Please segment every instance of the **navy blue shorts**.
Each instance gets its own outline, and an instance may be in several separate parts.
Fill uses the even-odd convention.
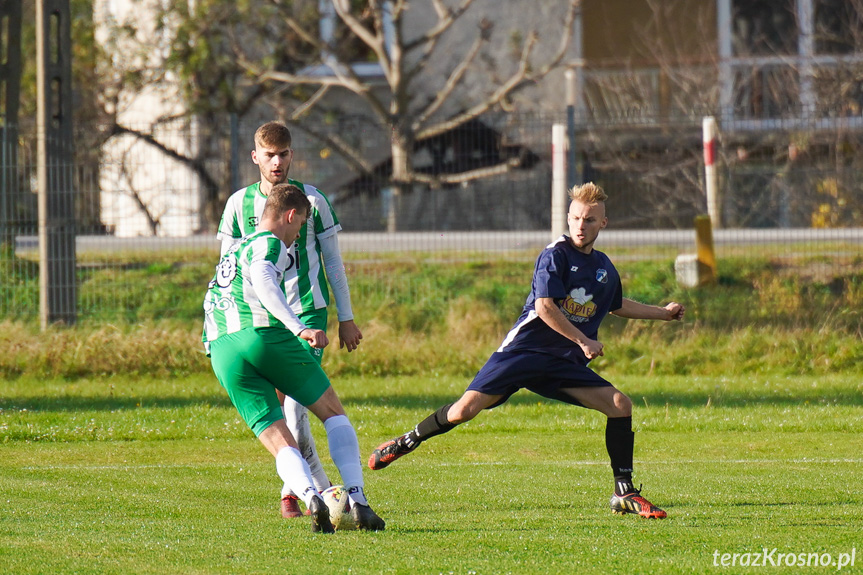
[[[526,352],[495,352],[477,374],[467,389],[490,395],[502,395],[503,397],[489,408],[497,407],[508,400],[510,396],[520,389],[524,388],[545,397],[580,406],[581,403],[561,391],[562,388],[611,386],[611,383],[602,378],[587,366],[554,355]]]

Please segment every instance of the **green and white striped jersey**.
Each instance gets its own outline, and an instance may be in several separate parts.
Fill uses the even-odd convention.
[[[205,314],[203,339],[205,347],[220,336],[255,327],[287,327],[271,313],[262,304],[252,284],[250,273],[252,262],[267,260],[273,263],[277,270],[283,270],[288,266],[289,252],[284,243],[270,231],[263,230],[245,237],[225,254],[216,269],[215,277],[209,283],[203,306]],[[280,273],[279,281],[284,282],[284,276]]]
[[[300,232],[300,236],[291,248],[287,264],[291,267],[285,270],[285,295],[291,309],[298,315],[327,307],[330,301],[324,268],[321,264],[321,251],[319,240],[330,236],[341,230],[338,219],[326,196],[315,187],[293,180],[286,182],[295,185],[305,192],[313,209],[305,225]],[[216,236],[221,240],[228,238],[237,240],[253,232],[261,217],[266,198],[260,191],[260,181],[232,194],[227,203]]]

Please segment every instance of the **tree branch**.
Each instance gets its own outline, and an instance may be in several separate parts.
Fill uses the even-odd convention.
[[[127,162],[127,155],[124,154],[120,164],[120,174],[128,185],[128,194],[143,214],[146,220],[152,236],[158,236],[158,232],[160,225],[160,217],[151,212],[150,208],[143,200],[139,191],[135,188]]]
[[[370,174],[374,168],[366,159],[356,152],[356,147],[348,143],[337,135],[331,135],[311,128],[305,123],[299,123],[291,122],[291,125],[301,131],[310,135],[319,141],[335,149],[356,172],[364,174]]]
[[[522,51],[516,71],[496,90],[488,97],[474,106],[444,122],[420,130],[416,135],[417,139],[423,139],[443,133],[483,114],[502,101],[508,96],[529,84],[540,80],[558,65],[564,56],[572,35],[572,26],[580,0],[570,0],[569,8],[565,21],[565,32],[553,57],[543,66],[534,73],[530,73],[530,58],[537,41],[537,34],[535,30],[529,34]]]
[[[370,31],[355,17],[350,12],[350,4],[349,0],[332,0],[337,13],[342,20],[357,37],[370,48],[374,51],[385,73],[390,68],[389,57],[386,50],[385,41],[381,28],[376,29],[374,32]],[[369,4],[379,9],[379,4],[380,0],[370,0]]]
[[[452,185],[503,174],[508,172],[520,166],[522,161],[518,158],[513,158],[496,165],[458,173],[446,174],[442,174],[435,176],[419,172],[410,172],[408,175],[412,181],[424,183],[434,186],[443,184]]]
[[[434,0],[434,6],[439,19],[437,24],[422,35],[404,45],[404,51],[409,52],[420,46],[430,43],[435,44],[441,35],[445,32],[463,15],[473,2],[475,0],[463,0],[461,5],[452,9],[445,6],[441,0]]]
[[[192,169],[208,189],[217,194],[220,186],[212,177],[204,165],[199,159],[191,158],[181,154],[175,150],[166,146],[154,138],[151,134],[147,134],[115,123],[109,133],[108,138],[120,135],[130,135],[145,143],[150,145],[169,157]]]
[[[437,94],[433,101],[424,110],[418,114],[414,124],[420,126],[441,107],[450,96],[462,79],[484,43],[486,42],[486,38],[482,35],[477,38],[460,64],[451,73],[443,87]]]

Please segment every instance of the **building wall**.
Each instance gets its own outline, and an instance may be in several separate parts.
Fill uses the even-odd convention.
[[[199,178],[189,169],[133,135],[125,134],[110,139],[102,148],[100,171],[101,211],[103,224],[118,237],[157,236],[183,237],[199,232],[202,226],[202,200]],[[143,0],[135,3],[119,0],[97,0],[94,5],[94,19],[97,24],[97,40],[113,54],[116,74],[134,67],[152,69],[152,75],[140,90],[124,90],[118,95],[116,114],[118,124],[151,136],[162,144],[182,155],[193,156],[196,147],[195,120],[179,120],[157,124],[160,118],[183,115],[185,111],[177,78],[161,72],[163,59],[168,52],[154,18],[158,0]],[[113,32],[111,27],[128,23],[138,30],[134,41],[127,41]]]

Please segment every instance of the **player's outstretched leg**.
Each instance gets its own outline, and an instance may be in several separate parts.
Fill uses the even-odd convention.
[[[309,509],[311,517],[311,532],[334,533],[335,529],[330,519],[329,510],[324,501],[320,496],[314,494],[309,503]]]
[[[419,442],[411,441],[410,432],[401,436],[383,443],[378,446],[372,453],[368,461],[368,466],[373,470],[379,470],[386,467],[397,459],[412,452],[419,446]]]
[[[399,437],[383,443],[374,450],[369,459],[368,466],[374,470],[383,469],[397,459],[414,451],[421,442],[454,429],[458,424],[471,419],[482,409],[493,403],[496,397],[467,391],[459,403],[465,402],[465,398],[470,398],[466,405],[470,408],[471,401],[474,402],[473,409],[461,408],[461,419],[456,423],[450,422],[448,416],[450,408],[455,404],[448,404],[441,407],[418,424],[415,429]],[[475,401],[479,398],[479,404]]]
[[[645,518],[651,518],[662,519],[667,517],[667,513],[663,510],[657,507],[641,495],[641,489],[634,489],[622,495],[613,494],[610,500],[610,506],[614,514],[636,514]]]

